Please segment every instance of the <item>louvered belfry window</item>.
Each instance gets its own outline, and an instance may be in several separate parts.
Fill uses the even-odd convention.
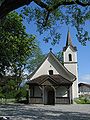
[[[69,54],[69,61],[72,61],[72,56],[73,55]]]

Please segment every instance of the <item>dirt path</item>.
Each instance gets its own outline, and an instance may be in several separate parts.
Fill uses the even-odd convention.
[[[11,119],[9,120],[90,120],[90,105],[76,105],[78,104],[72,105],[57,105],[53,106],[45,105],[46,106],[42,105],[24,105],[18,104],[16,105],[0,105],[0,116],[7,116]]]

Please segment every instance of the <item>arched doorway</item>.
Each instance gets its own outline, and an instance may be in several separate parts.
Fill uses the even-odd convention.
[[[50,86],[46,86],[45,89],[44,99],[44,103],[48,105],[54,105],[55,103],[55,92],[54,88]]]

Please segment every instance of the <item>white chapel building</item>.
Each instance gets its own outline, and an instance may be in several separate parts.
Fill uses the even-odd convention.
[[[70,36],[70,32],[68,30],[66,44],[64,48],[63,47],[63,51],[64,65],[59,61],[52,51],[49,52],[47,56],[38,67],[29,77],[28,83],[27,83],[29,86],[29,103],[34,104],[43,104],[47,105],[62,104],[69,104],[73,103],[74,98],[77,98],[78,96],[78,76],[77,59],[77,49],[74,45],[73,47],[72,41]]]

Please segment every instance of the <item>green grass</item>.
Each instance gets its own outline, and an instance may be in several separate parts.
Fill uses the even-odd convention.
[[[23,98],[19,101],[18,101],[14,98],[12,99],[11,97],[10,99],[0,98],[0,104],[8,104],[13,103],[11,104],[16,103],[21,103],[19,102],[24,103],[25,100],[26,102],[26,98]]]
[[[74,100],[76,101],[75,102],[78,104],[90,104],[90,100],[86,98],[78,98]]]
[[[14,99],[8,99],[0,98],[0,104],[6,104],[11,103],[15,103],[17,101]]]

